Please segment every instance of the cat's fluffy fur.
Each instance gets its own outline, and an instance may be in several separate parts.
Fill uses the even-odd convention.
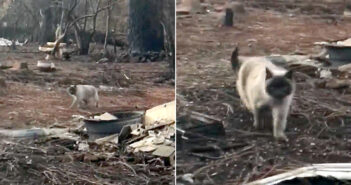
[[[256,128],[261,124],[264,119],[263,111],[269,110],[273,118],[273,134],[276,139],[288,140],[284,132],[286,126],[288,113],[293,97],[295,89],[295,83],[292,77],[292,72],[277,66],[268,60],[263,58],[253,57],[242,59],[238,57],[238,50],[237,48],[233,51],[231,60],[233,69],[237,74],[237,78],[236,87],[242,101],[246,108],[254,114],[254,125]]]
[[[70,107],[71,108],[77,104],[78,108],[84,107],[88,105],[93,105],[98,108],[99,104],[98,105],[99,100],[98,91],[94,86],[90,85],[72,85],[66,89],[68,93],[73,99],[72,103]]]

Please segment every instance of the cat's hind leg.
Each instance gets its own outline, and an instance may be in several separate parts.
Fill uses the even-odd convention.
[[[254,121],[253,126],[257,129],[263,128],[262,127],[262,123],[263,125],[262,119],[263,121],[262,113],[259,108],[255,108],[253,112],[254,117]]]
[[[266,118],[267,116],[271,111],[270,107],[266,105],[265,105],[258,107],[254,109],[254,127],[257,129],[263,129],[265,125],[266,120],[267,120]]]

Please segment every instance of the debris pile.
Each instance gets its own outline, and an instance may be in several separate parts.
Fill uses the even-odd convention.
[[[1,140],[0,145],[1,151],[0,160],[8,162],[1,164],[0,176],[5,177],[0,180],[0,183],[14,183],[18,182],[30,184],[60,184],[64,183],[85,184],[113,184],[120,183],[125,184],[170,183],[174,181],[174,143],[175,103],[171,102],[146,111],[144,118],[137,123],[132,122],[123,126],[120,132],[96,139],[90,137],[90,133],[86,131],[85,127],[87,118],[83,116],[74,115],[74,120],[83,120],[84,122],[76,128],[38,128],[19,130],[0,130],[0,134]],[[110,122],[128,120],[122,116],[119,117],[114,114],[106,112],[89,118],[102,122]],[[147,125],[142,121],[147,119]]]
[[[55,55],[53,56],[60,58],[58,59],[63,59],[67,60],[71,57],[69,56],[76,51],[76,45],[69,45],[66,43],[61,43],[51,42],[47,42],[45,46],[39,46],[39,51],[47,54],[46,60],[48,60],[48,59],[50,55]],[[58,44],[58,51],[54,51],[56,44]]]
[[[7,40],[9,39],[1,38],[0,39],[0,46],[12,46],[13,45],[13,41]],[[15,45],[19,46],[23,46],[23,43],[20,43],[18,40],[17,42],[16,40]]]
[[[144,126],[140,125],[134,125],[131,130],[131,134],[133,135],[132,140],[128,142],[129,144],[127,149],[131,152],[135,153],[142,152],[153,152],[151,154],[162,158],[168,162],[172,165],[174,165],[175,149],[174,139],[175,133],[175,101],[169,103],[157,106],[153,108],[146,111],[144,121]]]

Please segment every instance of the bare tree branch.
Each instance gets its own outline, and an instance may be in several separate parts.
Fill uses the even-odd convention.
[[[113,3],[111,3],[111,5],[106,6],[102,8],[98,9],[92,14],[85,15],[77,18],[75,19],[66,26],[64,34],[65,33],[66,33],[69,28],[74,24],[83,19],[86,18],[97,16],[98,13],[105,10],[109,8],[115,4],[115,2]]]
[[[81,30],[78,25],[77,22],[83,19],[90,18],[88,17],[93,17],[93,30],[91,34],[90,33],[90,38],[95,34],[96,26],[96,19],[99,12],[103,11],[108,9],[116,3],[116,2],[110,4],[102,8],[99,8],[101,3],[101,0],[98,0],[95,10],[92,14],[85,15],[74,19],[74,20],[66,24],[65,28],[62,34],[55,42],[55,46],[52,54],[55,55],[56,52],[58,52],[59,46],[65,36],[70,28],[73,26],[75,27],[75,33],[77,41],[78,44],[80,41],[78,37],[78,32],[82,31]],[[75,0],[74,3],[70,9],[67,14],[67,20],[68,20],[72,17],[74,17],[75,16],[71,14],[77,5],[77,0]],[[79,44],[81,48],[82,47],[79,43],[78,46]]]
[[[105,51],[103,52],[107,53],[107,42],[109,33],[110,25],[110,16],[112,7],[111,5],[111,8],[108,9],[106,19],[106,25],[105,36],[104,49]],[[111,3],[111,0],[108,0],[108,5],[112,4]]]

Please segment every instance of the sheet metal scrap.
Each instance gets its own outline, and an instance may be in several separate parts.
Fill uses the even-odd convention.
[[[346,180],[350,180],[351,178],[351,164],[349,163],[327,163],[323,164],[312,164],[312,165],[300,168],[280,174],[276,175],[249,183],[246,185],[272,185],[280,183],[284,181],[290,180],[296,178],[300,178],[315,177],[319,176],[324,177],[331,177],[337,179]]]

